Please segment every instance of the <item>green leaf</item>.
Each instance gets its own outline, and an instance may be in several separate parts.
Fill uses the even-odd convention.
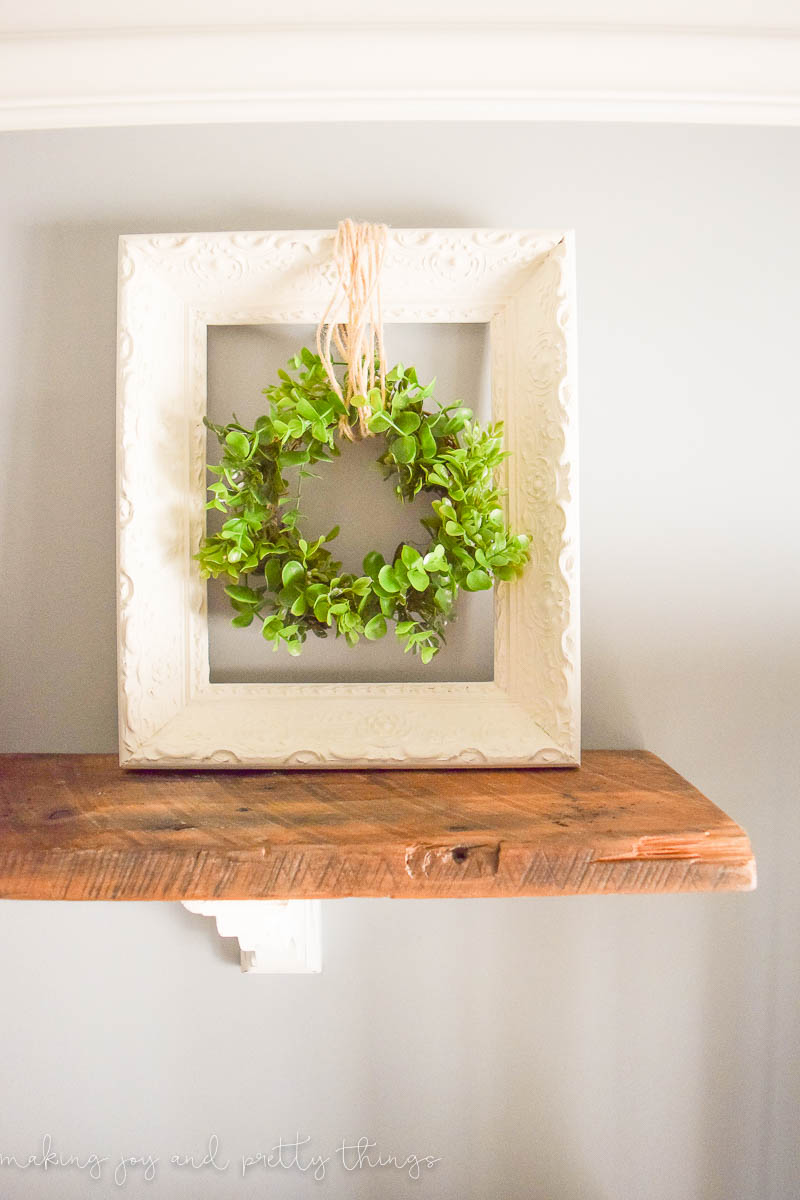
[[[309,402],[305,397],[301,397],[297,402],[296,407],[298,413],[312,423],[318,420],[318,412]]]
[[[383,555],[376,551],[371,551],[364,557],[363,564],[364,573],[374,580],[379,577],[379,573],[385,562]]]
[[[341,398],[332,390],[328,390],[325,396],[325,403],[330,407],[332,411],[342,414],[346,414],[347,410]]]
[[[468,421],[472,420],[473,414],[472,410],[466,407],[459,407],[450,413],[445,428],[445,432],[449,435],[460,431]]]
[[[396,558],[393,564],[392,564],[394,572],[402,590],[407,586],[408,580],[408,571],[401,558]]]
[[[411,567],[408,572],[409,581],[416,590],[422,592],[426,590],[429,584],[429,578],[425,571],[421,568],[417,568]]]
[[[340,525],[335,525],[325,536],[323,539],[324,542],[328,542],[336,538],[340,531]]]
[[[447,613],[450,611],[453,605],[453,594],[447,589],[442,587],[437,588],[434,596],[435,604],[442,612]]]
[[[382,410],[374,413],[369,419],[368,424],[370,431],[376,433],[383,432],[390,427],[390,421],[387,415]]]
[[[465,582],[466,589],[471,591],[486,590],[492,588],[492,581],[487,572],[481,569],[474,569],[468,573]]]
[[[428,475],[428,483],[437,486],[445,488],[449,486],[447,480],[440,474],[438,470],[431,470]]]
[[[433,549],[424,555],[422,565],[427,569],[435,570],[446,561],[446,553],[443,545],[437,542]]]
[[[437,449],[437,443],[427,423],[423,423],[419,433],[419,437],[423,459],[428,460],[435,457]]]
[[[247,458],[251,449],[249,441],[245,434],[237,430],[233,430],[226,435],[226,443],[235,456],[241,458]]]
[[[251,588],[240,585],[231,585],[224,589],[226,594],[233,600],[242,603],[253,605],[258,605],[261,599]]]
[[[401,553],[401,558],[406,567],[411,567],[420,562],[422,558],[421,554],[413,547],[407,544],[402,546]]]
[[[283,451],[280,456],[281,463],[286,466],[293,466],[303,464],[309,462],[310,458],[310,454],[308,449],[303,450],[287,451]]]
[[[383,615],[377,614],[370,619],[366,624],[364,630],[365,637],[370,640],[377,640],[385,636],[387,629],[386,621]]]
[[[288,586],[294,581],[298,581],[304,577],[305,572],[301,563],[295,560],[290,560],[284,565],[281,575],[282,581],[284,586]]]
[[[428,645],[426,646],[422,646],[420,650],[420,656],[424,664],[429,663],[436,653],[436,647]]]
[[[243,628],[252,624],[254,618],[254,614],[251,610],[250,612],[241,613],[234,617],[231,622],[232,625],[238,628]]]
[[[389,593],[398,593],[401,589],[401,585],[391,565],[384,565],[380,570],[378,574],[378,581],[383,589]]]
[[[393,456],[398,463],[408,463],[413,462],[416,456],[417,444],[416,439],[412,436],[402,436],[391,443],[391,452]]]
[[[412,411],[405,411],[399,413],[395,419],[395,426],[404,434],[409,434],[414,432],[419,428],[420,422],[420,416]]]

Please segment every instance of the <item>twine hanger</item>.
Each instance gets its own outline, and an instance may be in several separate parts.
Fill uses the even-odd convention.
[[[367,422],[373,410],[367,400],[368,392],[379,387],[382,407],[385,403],[385,360],[380,292],[380,274],[387,242],[387,225],[357,223],[348,218],[339,223],[335,239],[333,257],[337,278],[333,294],[317,329],[317,350],[332,388],[348,409],[355,407],[358,413],[358,426],[361,437],[370,436]],[[347,368],[347,382],[344,394],[335,374],[332,359],[332,346],[339,353]],[[354,435],[347,412],[340,417],[339,431],[353,441]],[[346,312],[346,322],[329,319],[337,310]]]

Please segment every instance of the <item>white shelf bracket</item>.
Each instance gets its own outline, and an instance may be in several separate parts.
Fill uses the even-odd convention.
[[[321,900],[314,900],[182,901],[189,912],[215,918],[218,934],[223,937],[235,937],[239,941],[242,972],[274,974],[321,973]]]

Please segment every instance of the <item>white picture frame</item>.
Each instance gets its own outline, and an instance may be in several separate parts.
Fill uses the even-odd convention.
[[[193,559],[205,530],[207,329],[210,325],[318,323],[331,295],[333,230],[122,236],[119,248],[118,333],[118,658],[120,763],[127,768],[310,768],[528,766],[577,765],[580,755],[574,239],[569,231],[391,229],[381,281],[385,322],[486,322],[491,336],[492,419],[505,421],[506,460],[502,480],[511,527],[532,534],[532,557],[521,579],[495,586],[494,680],[487,683],[210,683],[206,586]]]

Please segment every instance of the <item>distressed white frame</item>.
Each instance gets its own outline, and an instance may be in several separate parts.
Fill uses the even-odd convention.
[[[391,231],[381,278],[386,322],[489,322],[491,345],[493,419],[504,419],[507,458],[502,479],[511,526],[532,534],[532,559],[521,579],[495,587],[494,680],[486,683],[211,684],[209,678],[206,586],[193,559],[205,530],[207,326],[214,325],[317,322],[329,301],[333,231],[256,232],[129,236],[120,238],[118,329],[118,643],[120,762],[126,767],[435,767],[565,765],[580,761],[574,260],[572,235],[564,231],[415,229]]]

